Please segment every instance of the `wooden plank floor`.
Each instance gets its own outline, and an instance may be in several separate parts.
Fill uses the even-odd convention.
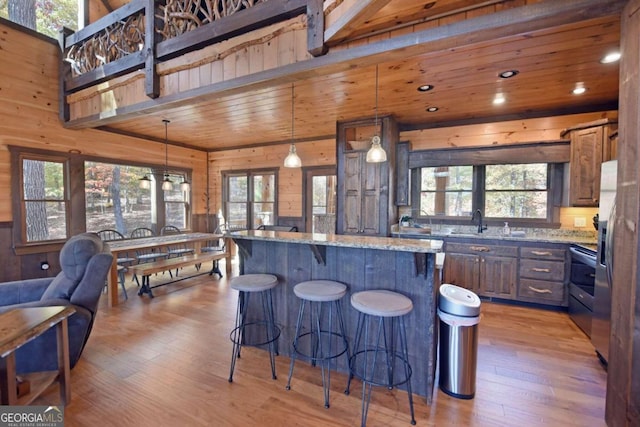
[[[153,290],[157,298],[137,297],[135,284],[129,284],[129,300],[113,309],[101,307],[92,334],[81,359],[72,372],[72,401],[65,409],[65,426],[74,426],[354,426],[360,423],[360,388],[357,382],[350,396],[343,395],[346,375],[332,374],[331,409],[323,408],[320,372],[303,363],[297,363],[291,391],[285,391],[289,358],[277,357],[278,380],[270,379],[267,352],[246,348],[237,365],[233,383],[227,382],[231,349],[229,334],[235,315],[236,293],[228,288],[226,278],[219,280],[205,275]],[[428,406],[421,396],[414,400],[418,426],[603,426],[606,373],[599,364],[589,341],[564,313],[484,302],[479,330],[478,367],[476,397],[472,400],[453,399],[436,389],[433,406]],[[373,391],[368,426],[410,426],[406,393],[378,388]],[[56,386],[33,404],[58,404]],[[152,285],[164,280],[162,275],[151,277]]]

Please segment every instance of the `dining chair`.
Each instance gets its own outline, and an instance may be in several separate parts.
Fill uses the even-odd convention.
[[[117,266],[118,277],[126,300],[128,298],[125,286],[125,274],[128,270],[128,267],[132,265],[136,260],[136,258],[132,257],[126,252],[119,254],[117,260],[118,268]],[[103,229],[96,233],[104,243],[123,239],[126,237],[121,233],[114,229]]]
[[[147,262],[153,262],[159,259],[165,258],[169,257],[167,252],[163,252],[156,248],[144,248],[136,250],[136,255],[137,263],[140,264]],[[145,227],[140,227],[135,229],[131,232],[130,237],[135,239],[136,238],[155,237],[154,231],[149,228]],[[169,271],[172,278],[173,277],[171,271]],[[135,278],[137,282],[137,277],[135,277]]]
[[[189,247],[185,244],[175,244],[167,247],[168,258],[177,257],[194,253],[194,249]],[[172,235],[177,235],[184,234],[180,229],[172,225],[166,225],[161,228],[161,236]],[[178,274],[178,269],[176,269],[176,277]],[[196,268],[199,269],[199,264]]]

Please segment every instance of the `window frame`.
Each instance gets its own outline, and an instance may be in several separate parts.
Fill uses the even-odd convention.
[[[502,226],[506,220],[511,226],[546,228],[560,228],[560,209],[562,202],[563,181],[565,164],[570,161],[570,140],[557,140],[544,142],[495,146],[470,147],[413,151],[409,153],[409,165],[411,184],[411,210],[414,221],[424,224],[470,225],[470,217],[430,216],[419,216],[420,190],[420,168],[425,167],[456,166],[466,165],[474,167],[472,199],[473,211],[480,209],[484,214],[485,208],[484,191],[485,171],[484,166],[492,164],[511,164],[546,163],[548,167],[547,182],[547,215],[545,219],[497,218],[486,218],[486,223],[491,226]]]
[[[156,223],[151,225],[157,228],[158,233],[164,224],[165,218],[165,209],[164,196],[161,186],[165,171],[165,165],[133,162],[122,159],[85,155],[73,152],[69,153],[18,146],[8,145],[11,159],[11,180],[13,231],[13,248],[16,255],[23,255],[54,251],[59,249],[66,239],[31,242],[26,242],[26,229],[24,225],[25,217],[21,207],[21,196],[23,181],[21,161],[22,157],[37,159],[61,161],[66,162],[65,177],[69,201],[69,211],[67,217],[67,237],[86,232],[85,170],[84,161],[135,166],[149,168],[152,172],[156,188],[156,210],[155,215]],[[168,170],[169,174],[182,175],[191,183],[192,169],[177,167],[172,167]],[[186,213],[188,226],[187,231],[191,229],[193,222],[193,213],[190,202],[192,197],[193,188],[190,188],[188,197],[190,210]]]
[[[266,175],[273,174],[274,178],[274,204],[273,221],[274,225],[278,225],[278,192],[278,182],[279,168],[262,168],[258,169],[234,170],[221,171],[222,179],[222,201],[225,223],[230,224],[229,207],[229,197],[230,195],[229,184],[230,186],[229,177],[246,177],[247,181],[246,220],[244,226],[245,229],[251,229],[252,222],[254,211],[254,204],[257,203],[254,199],[253,177],[260,175]]]
[[[30,246],[62,242],[66,240],[72,235],[71,231],[71,227],[73,212],[71,200],[70,182],[70,167],[68,158],[58,155],[51,155],[40,153],[22,152],[17,154],[16,160],[11,163],[17,166],[17,173],[20,178],[17,186],[13,186],[13,194],[18,196],[13,198],[13,212],[18,214],[20,225],[19,227],[14,227],[14,241],[18,241],[26,245]],[[29,242],[27,236],[26,211],[26,201],[24,191],[24,175],[23,160],[29,160],[62,164],[63,172],[63,195],[62,202],[65,207],[65,237],[60,239],[52,239],[33,241]],[[43,201],[47,201],[46,197]],[[16,230],[18,235],[15,235]]]

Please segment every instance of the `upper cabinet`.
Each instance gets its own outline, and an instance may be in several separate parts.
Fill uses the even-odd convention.
[[[375,118],[337,123],[337,177],[338,181],[336,230],[338,234],[353,234],[387,236],[390,231],[390,224],[396,221],[393,199],[393,181],[398,130],[395,120],[390,115],[378,119],[377,130]],[[377,132],[381,139],[381,144],[387,154],[387,161],[380,163],[366,163],[366,155],[371,145],[371,139]]]
[[[591,207],[597,207],[599,202],[600,186],[600,175],[601,163],[615,158],[616,145],[610,137],[617,129],[617,122],[608,119],[604,119],[566,129],[561,133],[561,137],[569,136],[571,141],[571,155],[569,171],[569,187],[565,189],[568,195],[568,202],[570,206]]]

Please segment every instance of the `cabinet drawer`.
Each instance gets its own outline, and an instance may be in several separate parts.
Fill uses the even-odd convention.
[[[517,247],[488,245],[481,242],[472,244],[466,243],[455,243],[447,242],[445,248],[445,252],[452,252],[481,255],[486,254],[500,256],[517,257],[518,249]]]
[[[566,286],[560,282],[549,282],[527,279],[521,279],[518,289],[518,299],[525,301],[542,303],[545,304],[551,304],[563,305],[565,301],[565,292]]]
[[[557,260],[564,261],[566,256],[566,249],[562,248],[552,248],[554,249],[547,248],[521,247],[521,258]]]
[[[543,280],[564,282],[565,274],[565,263],[557,261],[550,261],[526,259],[521,259],[520,266],[520,277]]]

